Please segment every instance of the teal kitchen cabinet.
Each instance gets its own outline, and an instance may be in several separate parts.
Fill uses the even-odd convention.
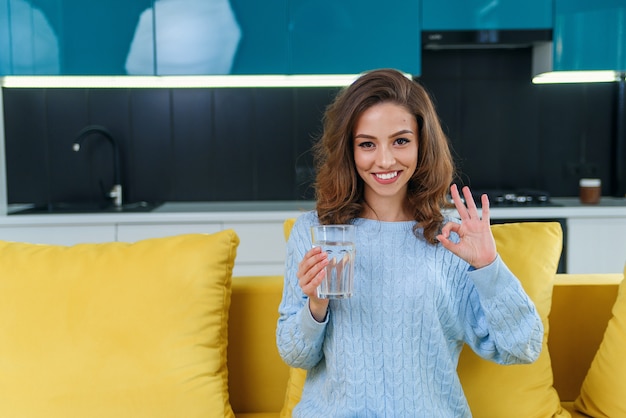
[[[273,0],[269,1],[249,0],[230,0],[235,15],[241,29],[241,36],[231,71],[232,74],[288,74],[288,0]]]
[[[127,74],[188,75],[265,74],[286,74],[287,68],[287,0],[274,0],[270,2],[261,2],[255,0],[155,0],[153,6],[140,15],[126,62]]]
[[[67,0],[0,0],[0,75],[103,75],[230,74],[284,74],[288,72],[287,0],[274,0],[270,2],[251,0],[119,0],[96,1]]]
[[[121,0],[94,1],[71,0],[0,0],[0,75],[32,75],[36,74],[87,75],[251,74],[350,74],[383,67],[392,67],[419,76],[421,65],[420,0],[391,0],[382,7],[376,0],[274,0],[266,2],[255,0]]]
[[[126,74],[125,65],[132,40],[136,30],[140,15],[151,6],[152,0],[118,0],[96,1],[70,0],[55,0],[61,3],[62,19],[59,26],[59,32],[62,63],[61,70],[64,75],[119,75]],[[153,74],[153,68],[145,74]]]
[[[420,0],[389,0],[382,4],[376,0],[289,0],[289,64],[290,72],[296,74],[353,74],[377,68],[390,67],[419,76],[421,69]]]
[[[0,74],[7,75],[114,75],[125,74],[124,64],[140,13],[151,5],[151,0],[114,0],[100,1],[64,0],[0,0]]]
[[[61,69],[60,44],[58,34],[58,23],[61,17],[60,4],[53,2],[49,3],[47,8],[43,8],[25,0],[0,0],[0,75],[29,74],[59,74]]]
[[[626,71],[626,2],[622,0],[555,0],[555,11],[553,63],[553,71],[572,71],[605,70]]]
[[[501,0],[497,1],[489,0],[422,0],[422,29],[427,31],[434,30],[496,30],[529,29],[544,29],[552,27],[553,5],[552,0]]]

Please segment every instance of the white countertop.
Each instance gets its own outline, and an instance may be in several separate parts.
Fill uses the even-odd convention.
[[[36,214],[0,216],[0,226],[103,224],[152,224],[168,222],[274,222],[297,216],[303,211],[314,208],[314,201],[258,201],[256,202],[167,202],[151,212],[56,214]],[[525,207],[493,207],[490,211],[491,219],[536,219],[618,217],[626,218],[626,198],[603,197],[598,205],[584,205],[579,203],[578,198],[552,198],[553,206]]]

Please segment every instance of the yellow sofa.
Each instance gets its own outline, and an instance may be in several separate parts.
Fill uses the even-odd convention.
[[[279,276],[231,277],[239,239],[232,230],[211,234],[191,234],[126,243],[81,244],[69,247],[0,241],[0,417],[57,418],[142,418],[190,418],[273,417],[286,416],[298,398],[304,375],[302,370],[287,368],[278,355],[274,338],[284,278]],[[619,411],[605,414],[593,412],[594,416],[626,417],[622,400],[626,397],[626,363],[622,352],[626,342],[626,286],[621,275],[554,275],[562,238],[559,224],[528,224],[493,226],[500,255],[515,272],[537,305],[549,337],[539,360],[531,365],[498,367],[471,358],[472,353],[461,355],[458,372],[476,418],[515,416],[524,418],[569,417],[575,403],[589,411]]]
[[[261,418],[279,417],[285,402],[285,396],[289,375],[289,369],[278,355],[275,342],[275,330],[278,317],[277,308],[280,301],[283,283],[283,276],[233,277],[229,327],[228,362],[230,402],[237,417],[248,418],[256,417]],[[616,299],[619,282],[623,279],[623,274],[586,274],[582,275],[558,274],[555,280],[550,318],[549,345],[555,388],[566,410],[573,411],[573,402],[579,394],[584,377],[599,346],[611,315],[611,308]]]

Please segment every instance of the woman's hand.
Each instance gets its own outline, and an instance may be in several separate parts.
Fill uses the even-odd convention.
[[[327,253],[323,252],[321,247],[314,247],[306,253],[303,259],[300,263],[297,273],[299,284],[305,295],[309,296],[309,308],[314,318],[319,322],[323,322],[325,318],[329,302],[328,299],[321,299],[317,297],[317,289],[325,275],[325,268],[329,263]]]
[[[465,186],[463,192],[465,205],[461,199],[457,186],[453,184],[451,188],[451,195],[462,223],[449,222],[443,226],[441,234],[436,237],[444,247],[466,261],[475,268],[481,268],[488,265],[494,261],[497,255],[495,241],[490,229],[489,202],[487,195],[483,194],[481,198],[482,210],[482,220],[478,212],[469,187]],[[449,237],[451,232],[457,233],[460,239],[458,243],[450,242]]]

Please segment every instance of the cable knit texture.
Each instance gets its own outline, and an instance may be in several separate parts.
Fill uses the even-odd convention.
[[[330,301],[329,313],[324,323],[317,323],[310,314],[306,296],[301,292],[296,275],[299,262],[311,247],[310,227],[319,223],[314,212],[307,212],[297,219],[289,239],[283,298],[279,308],[277,343],[282,358],[291,366],[309,370],[301,400],[294,410],[293,417],[471,417],[456,371],[459,354],[465,341],[480,356],[501,364],[516,364],[532,362],[540,355],[543,332],[543,326],[534,306],[516,279],[499,257],[489,266],[476,270],[440,245],[430,245],[412,233],[413,222],[384,222],[362,219],[353,220],[357,228],[354,296],[348,299]]]

